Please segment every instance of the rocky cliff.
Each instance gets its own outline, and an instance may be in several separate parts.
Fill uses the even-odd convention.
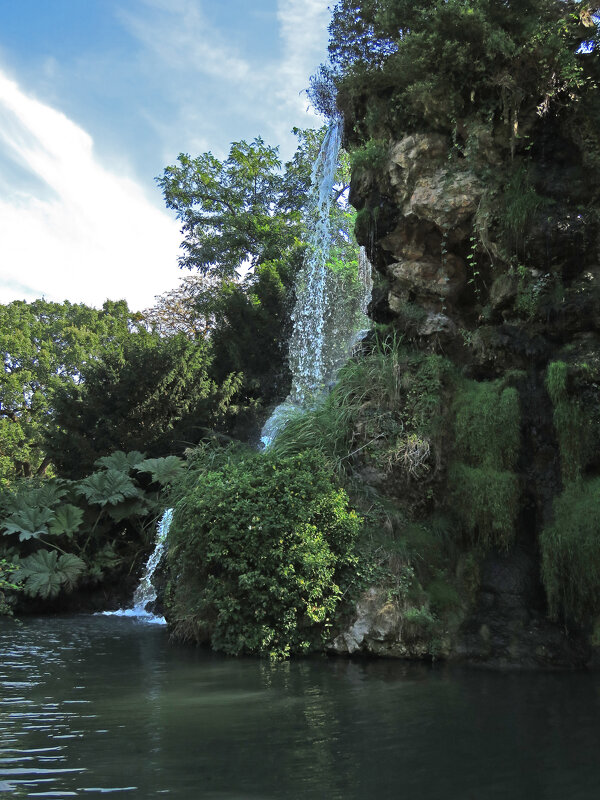
[[[600,394],[600,264],[597,220],[600,214],[600,187],[594,149],[572,118],[532,113],[516,140],[506,136],[500,120],[485,126],[475,119],[460,121],[451,133],[427,130],[380,138],[374,158],[355,161],[350,200],[358,210],[357,238],[367,249],[378,277],[371,307],[372,319],[399,334],[414,357],[437,356],[454,376],[446,382],[436,412],[443,420],[441,433],[429,436],[431,470],[427,479],[399,471],[383,476],[365,459],[361,475],[418,523],[441,509],[457,520],[456,551],[445,557],[442,569],[461,600],[440,612],[433,648],[431,630],[406,613],[407,603],[374,586],[363,595],[331,649],[338,652],[417,657],[429,654],[509,666],[579,666],[595,663],[600,609]],[[418,604],[422,616],[436,605],[427,590]],[[514,422],[517,439],[502,438]],[[435,568],[427,578],[435,584]]]

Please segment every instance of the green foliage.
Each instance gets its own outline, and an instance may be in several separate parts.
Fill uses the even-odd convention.
[[[363,172],[376,171],[382,168],[386,164],[388,157],[388,146],[385,141],[370,139],[360,147],[352,151],[350,160],[353,172]]]
[[[454,428],[455,448],[454,460],[449,469],[449,486],[458,517],[471,537],[485,546],[493,544],[506,547],[512,542],[520,492],[518,478],[515,471],[520,445],[520,412],[517,390],[504,386],[502,381],[487,382],[463,381],[455,395],[455,424]]]
[[[329,48],[334,80],[338,88],[338,103],[349,125],[356,123],[371,137],[381,135],[382,126],[393,133],[406,129],[440,128],[451,131],[456,120],[477,112],[483,119],[502,118],[508,140],[518,137],[520,120],[538,109],[542,114],[551,104],[574,106],[589,86],[598,54],[597,47],[584,55],[578,50],[582,42],[598,40],[597,28],[581,25],[579,5],[550,0],[506,4],[488,0],[342,0],[334,8]]]
[[[598,535],[598,520],[600,516],[600,478],[585,480],[580,479],[569,483],[554,503],[554,521],[543,530],[540,539],[542,558],[542,576],[548,599],[550,613],[554,616],[560,616],[580,622],[591,619],[600,613],[600,539]]]
[[[43,600],[56,597],[62,589],[68,592],[73,590],[79,578],[86,569],[86,564],[82,559],[73,554],[60,554],[55,550],[40,549],[35,553],[19,561],[18,570],[14,577],[17,581],[23,581],[23,591],[30,597],[40,596]]]
[[[49,600],[74,589],[76,584],[95,583],[122,567],[125,560],[131,563],[146,542],[146,528],[154,523],[153,516],[165,505],[147,478],[143,480],[145,491],[129,473],[138,471],[133,465],[148,467],[147,471],[161,473],[161,467],[172,476],[182,474],[170,459],[155,459],[156,463],[138,462],[142,455],[138,450],[128,453],[119,452],[101,460],[105,468],[79,481],[51,479],[39,486],[32,486],[30,481],[23,480],[1,498],[4,511],[0,516],[0,527],[6,544],[3,549],[19,567],[18,577],[25,581],[24,590],[27,596]]]
[[[170,532],[168,566],[172,579],[168,603],[169,616],[177,636],[209,641],[213,648],[229,653],[256,652],[278,657],[308,650],[327,625],[340,599],[343,574],[354,562],[352,548],[361,525],[355,512],[348,510],[346,494],[336,486],[322,457],[312,451],[287,458],[257,454],[236,463],[226,463],[218,470],[202,473],[197,485],[178,502]]]
[[[513,170],[504,187],[503,206],[501,218],[504,228],[517,244],[521,240],[532,217],[543,202],[543,198],[539,196],[529,181],[526,169],[522,164]]]
[[[312,410],[291,417],[271,447],[277,454],[288,455],[310,448],[320,449],[341,474],[351,472],[354,461],[371,455],[384,468],[403,463],[409,473],[415,457],[425,451],[431,455],[430,438],[438,434],[442,418],[440,407],[445,381],[450,369],[447,361],[436,355],[423,355],[402,347],[398,339],[379,339],[368,352],[347,363],[339,372],[336,385],[323,402]]]
[[[54,515],[51,510],[32,507],[19,512],[14,513],[4,521],[5,535],[9,535],[14,533],[18,534],[20,541],[25,541],[31,538],[37,538],[48,533],[48,523],[52,520]]]
[[[99,457],[95,463],[98,466],[119,471],[128,474],[132,469],[137,468],[140,463],[144,461],[144,454],[138,451],[134,450],[127,453],[120,451],[116,451],[107,456]]]
[[[80,385],[65,388],[55,395],[55,427],[47,432],[46,443],[47,449],[62,475],[77,479],[90,471],[98,458],[114,451],[148,451],[153,455],[183,448],[185,444],[196,442],[201,436],[203,427],[209,427],[224,414],[238,384],[232,375],[218,387],[209,374],[213,357],[209,341],[191,341],[182,334],[164,338],[155,333],[140,331],[127,337],[117,349],[103,352],[102,357],[83,368]],[[117,469],[127,469],[129,465],[118,462]]]
[[[76,385],[85,366],[96,359],[100,352],[116,347],[134,321],[124,301],[116,303],[107,301],[101,310],[66,302],[62,304],[37,300],[31,303],[19,301],[0,306],[0,347],[4,368],[0,380],[0,482],[6,485],[16,478],[44,475],[50,463],[44,444],[44,431],[52,421],[55,392]]]
[[[141,492],[134,484],[129,476],[118,470],[110,468],[93,474],[79,482],[76,492],[86,498],[89,503],[99,505],[103,507],[107,505],[116,505],[127,498],[138,498],[142,496]]]
[[[6,594],[7,591],[11,593],[19,591],[20,585],[14,579],[14,575],[18,570],[17,566],[11,563],[6,558],[0,558],[0,616],[11,616],[13,612],[11,604],[7,601]]]
[[[177,164],[166,168],[157,181],[164,194],[167,206],[175,210],[182,223],[184,255],[180,257],[180,266],[205,272],[213,270],[227,278],[234,278],[238,268],[245,262],[253,266],[276,258],[300,236],[300,208],[302,195],[290,198],[276,148],[270,147],[259,137],[250,142],[233,142],[227,159],[221,161],[209,152],[194,158],[181,153]],[[299,177],[296,169],[294,180]]]
[[[185,468],[181,459],[175,456],[161,457],[163,458],[145,459],[136,465],[136,469],[141,472],[147,472],[151,473],[152,481],[159,483],[162,487],[173,483],[178,479]]]
[[[75,535],[83,523],[84,513],[82,509],[70,504],[65,504],[54,510],[53,514],[53,518],[50,524],[49,532],[55,536],[65,535],[71,538]]]

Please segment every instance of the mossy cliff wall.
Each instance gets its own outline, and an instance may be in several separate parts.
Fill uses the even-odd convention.
[[[598,141],[581,107],[576,113],[530,113],[516,136],[509,136],[501,117],[484,123],[476,115],[455,122],[452,130],[379,128],[377,140],[368,140],[351,114],[346,120],[346,140],[355,157],[350,199],[358,211],[356,231],[378,274],[370,311],[373,321],[392,327],[415,356],[433,354],[444,359],[453,376],[437,413],[446,420],[437,442],[436,482],[428,485],[416,476],[382,490],[397,506],[434,488],[428,511],[442,509],[458,521],[458,554],[445,563],[446,576],[462,591],[460,609],[450,620],[437,645],[441,655],[509,665],[573,666],[595,663],[600,614],[600,271],[599,245],[600,185]],[[402,611],[374,589],[363,597],[347,628],[336,641],[336,651],[418,656],[428,649],[402,641]],[[465,558],[471,558],[470,594],[464,591]],[[367,472],[362,477],[375,484],[383,479]]]

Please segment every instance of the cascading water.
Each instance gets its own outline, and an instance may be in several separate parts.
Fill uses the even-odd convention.
[[[174,510],[170,508],[165,510],[157,526],[157,532],[154,550],[148,559],[140,582],[133,595],[133,607],[129,609],[122,609],[112,612],[104,612],[105,615],[134,617],[142,619],[146,622],[158,624],[166,624],[165,619],[147,611],[147,607],[156,600],[157,594],[152,579],[164,552],[166,541]]]
[[[276,408],[264,426],[261,436],[263,446],[268,447],[293,413],[313,406],[333,379],[337,370],[346,359],[354,344],[364,336],[367,323],[366,310],[372,292],[371,269],[364,248],[360,248],[358,259],[358,278],[361,294],[358,308],[348,309],[343,302],[344,298],[336,295],[336,288],[327,266],[332,240],[331,219],[333,191],[342,135],[342,120],[336,119],[330,124],[312,171],[310,192],[307,203],[308,241],[303,267],[296,282],[296,303],[292,317],[294,327],[290,341],[289,358],[292,375],[292,387],[287,400]]]
[[[333,187],[341,143],[342,129],[341,120],[336,120],[330,124],[311,174],[311,188],[307,205],[309,235],[303,269],[296,284],[296,304],[292,317],[294,328],[290,343],[289,357],[293,378],[289,401],[301,407],[309,406],[324,387],[324,330],[327,299],[326,264],[330,249],[331,235],[330,217]]]

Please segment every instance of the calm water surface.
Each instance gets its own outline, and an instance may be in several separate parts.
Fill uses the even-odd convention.
[[[600,676],[593,674],[502,674],[436,667],[410,667],[394,662],[352,662],[320,659],[273,665],[256,660],[233,660],[169,645],[165,629],[124,618],[74,617],[0,622],[0,797],[91,797],[112,793],[137,800],[166,796],[179,800],[374,799],[440,800],[538,799],[575,800],[600,797]]]

